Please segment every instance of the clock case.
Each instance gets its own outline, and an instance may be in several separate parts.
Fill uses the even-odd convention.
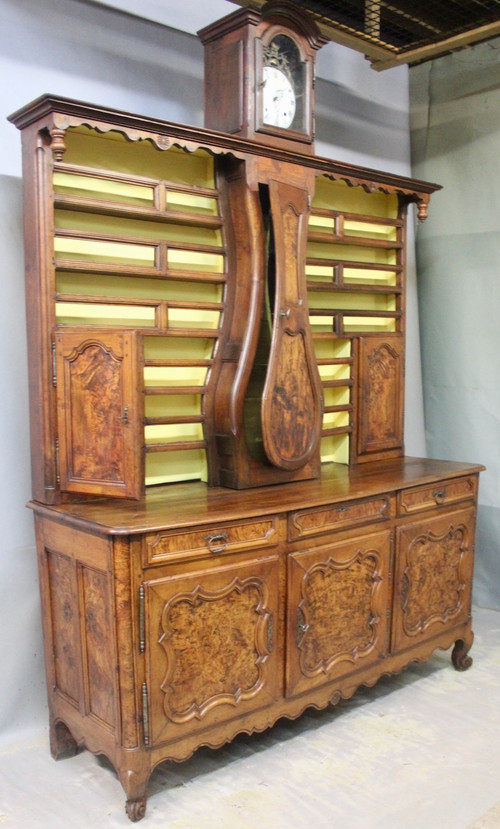
[[[205,126],[210,129],[216,129],[271,146],[314,154],[314,72],[316,52],[327,41],[314,23],[290,3],[268,3],[260,10],[244,8],[199,31],[198,35],[205,48]],[[281,34],[293,40],[300,57],[294,76],[294,88],[301,98],[297,107],[300,117],[296,116],[290,127],[286,128],[264,123],[263,88],[263,72],[268,47]]]

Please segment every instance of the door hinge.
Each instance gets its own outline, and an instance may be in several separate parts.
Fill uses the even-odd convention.
[[[143,726],[143,731],[144,745],[149,746],[150,739],[149,730],[149,706],[148,691],[146,682],[143,682],[142,689],[142,704]]]
[[[55,440],[55,460],[56,482],[59,486],[61,482],[60,473],[60,457],[59,440],[57,437]]]
[[[139,652],[144,654],[145,650],[145,590],[144,585],[141,585],[139,589]]]
[[[57,387],[57,379],[56,356],[56,344],[54,340],[52,343],[52,383],[53,387]]]
[[[388,577],[390,583],[393,577],[394,561],[394,534],[391,530],[390,535],[390,543],[389,566]]]

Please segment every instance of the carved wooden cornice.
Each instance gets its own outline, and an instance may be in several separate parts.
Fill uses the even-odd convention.
[[[337,180],[342,180],[351,186],[359,186],[368,192],[379,190],[386,193],[395,193],[409,203],[417,203],[420,220],[426,219],[429,200],[432,193],[442,188],[439,185],[317,156],[306,155],[301,152],[272,147],[220,132],[161,120],[47,94],[40,97],[11,115],[8,120],[20,129],[37,123],[39,130],[45,130],[52,136],[52,147],[56,161],[62,159],[65,150],[64,133],[68,128],[84,126],[102,133],[117,131],[133,142],[144,140],[151,141],[160,151],[176,146],[188,152],[204,149],[214,154],[228,153],[243,159],[252,156],[262,156],[307,167]]]

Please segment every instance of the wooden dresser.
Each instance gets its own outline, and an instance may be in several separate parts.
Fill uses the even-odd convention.
[[[309,706],[324,707],[440,648],[452,647],[455,668],[469,667],[471,586],[479,466],[404,457],[403,440],[405,281],[405,226],[407,206],[416,202],[422,215],[436,186],[320,158],[309,152],[219,132],[191,128],[45,95],[10,118],[23,131],[26,267],[32,437],[33,500],[40,571],[52,752],[57,759],[83,746],[110,759],[125,790],[129,818],[144,817],[149,774],[164,759],[184,760],[200,745],[220,746],[239,732],[262,731],[282,716],[297,717]]]

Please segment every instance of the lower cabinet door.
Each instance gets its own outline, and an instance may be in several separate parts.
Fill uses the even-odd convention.
[[[143,691],[144,700],[145,738],[152,745],[176,739],[246,713],[273,701],[282,693],[279,648],[274,646],[278,639],[278,609],[279,563],[277,555],[239,564],[226,565],[174,577],[162,576],[144,582],[146,640],[146,687]]]
[[[389,579],[391,548],[391,535],[388,530],[340,542],[333,542],[315,549],[292,554],[290,558],[286,685],[289,696],[337,678],[378,661],[388,650],[388,625]]]
[[[392,638],[392,650],[398,650],[411,646],[440,633],[447,627],[452,627],[467,620],[470,614],[475,515],[474,509],[470,508],[409,524],[398,529],[395,575],[395,591]]]

